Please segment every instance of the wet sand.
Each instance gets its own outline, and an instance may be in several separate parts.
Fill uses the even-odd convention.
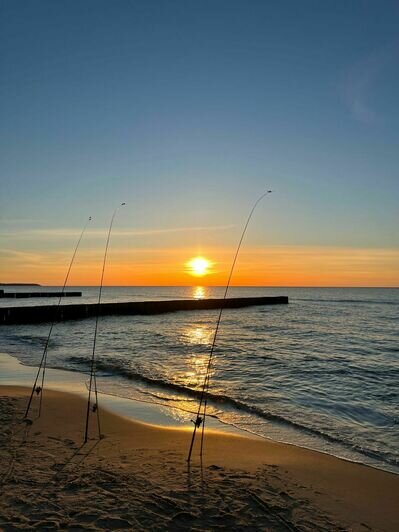
[[[192,431],[154,426],[132,421],[103,410],[101,414],[102,440],[96,440],[96,418],[92,415],[89,443],[82,446],[86,402],[78,395],[55,391],[45,391],[41,418],[35,420],[36,399],[32,416],[33,424],[20,423],[30,389],[16,386],[0,386],[0,528],[4,530],[53,529],[86,530],[189,530],[207,530],[217,528],[263,530],[399,530],[399,476],[298,447],[235,435],[207,432],[202,464],[196,447],[190,468],[185,462]]]

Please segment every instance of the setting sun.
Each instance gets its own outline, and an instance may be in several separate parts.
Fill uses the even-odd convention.
[[[188,271],[191,275],[198,276],[203,276],[209,273],[210,273],[209,270],[211,265],[210,261],[202,257],[196,257],[187,262]]]

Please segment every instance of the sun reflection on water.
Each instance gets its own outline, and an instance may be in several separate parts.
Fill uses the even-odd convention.
[[[187,341],[192,344],[203,345],[210,345],[212,331],[205,324],[200,326],[196,326],[190,327],[185,331],[184,335]]]
[[[209,325],[203,324],[196,324],[186,327],[182,332],[181,339],[186,347],[186,352],[184,356],[184,369],[175,372],[173,376],[173,381],[189,388],[200,390],[203,384],[209,360],[209,351],[213,336],[213,330]]]
[[[202,286],[196,286],[198,287],[193,287],[193,298],[196,299],[204,299],[206,296],[206,288]]]
[[[169,416],[181,422],[185,422],[190,421],[197,412],[199,396],[203,388],[205,376],[206,376],[209,362],[209,356],[214,334],[214,328],[212,323],[198,323],[187,323],[180,329],[179,340],[182,347],[179,367],[170,372],[167,377],[170,382],[178,386],[184,387],[181,392],[169,392],[166,405],[165,412]],[[193,293],[196,298],[206,297],[206,290],[202,287],[194,287]],[[188,396],[183,392],[184,388],[195,390],[197,395]],[[218,412],[210,403],[208,412],[211,417]],[[213,364],[210,373],[211,380],[215,376],[216,370],[215,364]],[[166,391],[162,391],[163,396]]]

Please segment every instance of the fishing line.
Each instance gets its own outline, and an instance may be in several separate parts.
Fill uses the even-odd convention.
[[[97,426],[99,439],[101,439],[101,435],[100,418],[98,404],[98,397],[96,373],[96,362],[95,357],[97,337],[99,316],[101,307],[101,301],[105,269],[110,237],[115,216],[120,207],[126,205],[125,203],[121,203],[114,211],[109,226],[105,249],[103,261],[101,279],[97,305],[97,307],[93,343],[92,352],[88,395],[84,443],[87,443],[88,439],[88,430],[90,414],[91,409],[97,416]],[[95,400],[92,409],[90,404],[93,385],[94,385],[94,392]]]
[[[215,331],[209,357],[201,393],[199,405],[196,418],[193,422],[194,426],[193,433],[190,445],[187,461],[190,462],[195,438],[197,429],[202,425],[201,443],[200,450],[200,455],[202,458],[205,423],[208,397],[207,397],[209,386],[211,369],[215,346],[227,295],[230,285],[235,266],[241,246],[250,221],[257,206],[265,196],[273,192],[269,189],[258,198],[252,208],[244,226],[235,254],[233,260],[221,305],[216,324]]]
[[[92,219],[91,215],[86,222],[80,235],[75,247],[67,272],[59,299],[58,298],[58,303],[55,307],[53,319],[49,331],[44,348],[42,356],[36,376],[26,410],[25,412],[24,419],[26,419],[29,413],[34,394],[40,395],[39,409],[38,418],[41,414],[43,393],[47,361],[47,357],[49,344],[52,333],[58,314],[60,304],[65,292],[66,287],[74,260],[81,241],[88,225]],[[40,375],[42,371],[41,386],[37,386]]]

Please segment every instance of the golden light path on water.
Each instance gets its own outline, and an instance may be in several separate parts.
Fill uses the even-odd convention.
[[[204,324],[199,325],[187,326],[181,333],[181,341],[188,346],[186,358],[186,369],[175,373],[171,378],[172,382],[192,389],[201,390],[205,376],[209,359],[209,351],[213,338],[214,330],[211,326]],[[180,420],[185,420],[190,419],[191,414],[188,412],[194,413],[197,406],[197,400],[190,398],[185,399],[184,396],[176,397],[175,408],[173,408],[173,400],[169,405],[170,409],[169,414],[173,417]],[[201,286],[193,287],[193,297],[196,299],[202,299],[207,297],[207,288]],[[198,353],[198,349],[194,352],[189,348],[190,344],[194,346],[200,346],[203,348]],[[211,379],[215,370],[211,370]]]
[[[186,365],[188,369],[175,375],[175,379],[178,383],[191,388],[198,388],[202,384],[205,374],[209,357],[209,348],[213,331],[208,325],[194,325],[186,328],[182,333],[182,340],[184,343],[203,347],[202,353],[192,352],[189,348],[187,354]]]
[[[166,393],[164,389],[152,390],[143,385],[135,386],[126,383],[122,385],[127,396],[138,401],[151,402],[157,404],[161,411],[176,422],[187,424],[195,417],[198,406],[199,397],[184,393],[184,387],[201,392],[209,360],[209,353],[214,333],[214,324],[210,323],[200,323],[188,324],[179,331],[178,339],[181,346],[185,346],[184,351],[179,354],[182,358],[180,368],[173,367],[173,371],[169,370],[164,379],[177,386],[182,388],[182,392],[171,389]],[[189,293],[193,299],[204,299],[211,296],[208,286],[193,286]],[[208,408],[208,415],[212,416],[220,412],[209,403]],[[216,372],[217,362],[216,357],[211,372],[211,380]]]
[[[198,286],[193,288],[193,298],[196,299],[203,299],[207,297],[207,292],[206,288],[201,286]]]

